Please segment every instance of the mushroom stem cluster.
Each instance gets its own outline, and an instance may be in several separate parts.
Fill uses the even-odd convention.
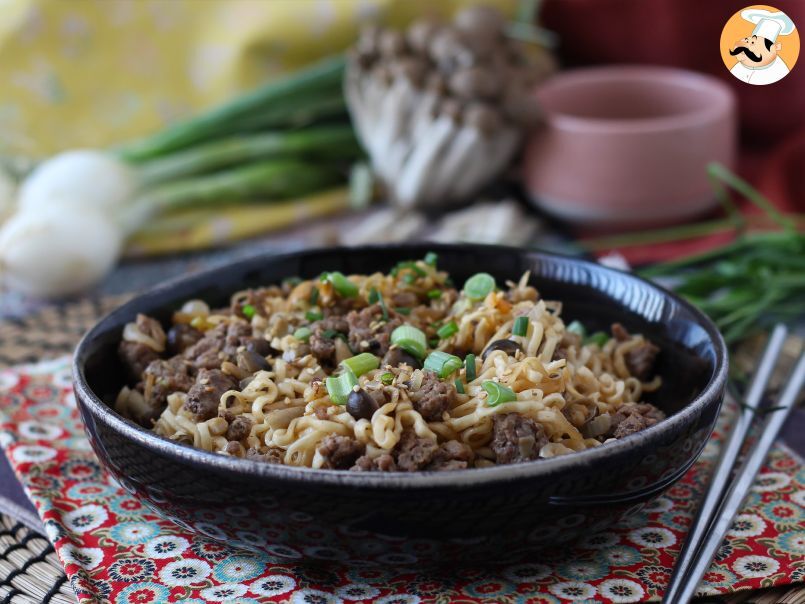
[[[525,133],[539,121],[539,110],[531,93],[534,85],[547,73],[545,62],[532,61],[519,42],[506,38],[506,22],[499,12],[489,7],[475,6],[459,12],[451,23],[417,20],[404,32],[373,27],[365,30],[350,53],[345,80],[345,94],[357,133],[371,158],[374,170],[386,183],[394,200],[402,207],[445,203],[469,197],[500,174],[510,163]]]

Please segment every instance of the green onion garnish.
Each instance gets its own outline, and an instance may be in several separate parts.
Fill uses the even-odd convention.
[[[428,345],[432,348],[436,348],[439,344],[439,339],[437,338],[432,338],[428,340]]]
[[[438,289],[431,289],[426,294],[429,299],[437,299],[441,297],[442,293],[442,291]]]
[[[465,363],[466,380],[468,383],[474,381],[476,378],[476,369],[475,360],[476,358],[474,354],[470,353],[465,358]]]
[[[474,301],[483,300],[488,294],[494,290],[496,286],[494,278],[490,274],[481,272],[474,275],[467,280],[464,285],[463,290],[467,298]]]
[[[431,252],[427,252],[424,258],[424,262],[429,265],[435,267],[437,263],[438,259],[438,255],[434,252],[430,251]]]
[[[413,261],[401,261],[391,270],[390,274],[393,276],[397,276],[399,272],[403,270],[408,269],[412,271],[418,276],[425,276],[428,274]]]
[[[353,389],[358,383],[357,377],[350,371],[346,371],[339,376],[333,376],[327,377],[325,382],[328,393],[332,402],[338,405],[345,405],[349,396]]]
[[[513,336],[526,336],[529,324],[529,320],[527,316],[520,316],[515,319],[512,331]]]
[[[380,381],[385,385],[391,385],[394,379],[394,374],[390,372],[385,372],[387,373],[383,373],[380,377]]]
[[[586,329],[583,324],[578,321],[574,321],[566,326],[565,330],[570,333],[574,333],[577,334],[583,338],[586,337]]]
[[[347,336],[343,333],[333,329],[329,329],[322,332],[322,336],[326,339],[330,339],[339,338],[347,342]]]
[[[461,358],[442,351],[434,351],[429,354],[424,363],[424,369],[435,372],[441,379],[446,378],[461,367],[462,363]]]
[[[398,307],[394,309],[398,314],[406,315],[410,315],[412,309],[408,307]]]
[[[297,276],[293,276],[295,277],[289,277],[282,280],[282,284],[287,286],[294,287],[298,285],[302,282],[301,278]]]
[[[323,319],[323,313],[318,309],[309,309],[305,314],[306,319],[311,322],[319,321],[319,320]]]
[[[420,330],[415,327],[408,325],[401,325],[394,330],[391,335],[391,342],[416,357],[421,359],[425,354],[427,343],[425,334]]]
[[[455,321],[450,321],[450,322],[442,326],[437,330],[437,334],[441,339],[445,339],[450,337],[459,331],[458,326]]]
[[[253,318],[256,312],[256,310],[254,306],[250,304],[247,304],[242,307],[241,311],[244,316],[249,319]]]
[[[610,338],[609,335],[602,331],[598,331],[590,335],[584,342],[586,344],[595,344],[602,348],[607,343]]]
[[[350,298],[358,296],[358,288],[355,284],[348,280],[348,278],[340,272],[334,271],[335,272],[326,273],[326,280],[330,282],[335,290],[340,296]]]
[[[378,303],[381,298],[381,296],[379,292],[376,288],[372,287],[369,292],[367,300],[369,304],[373,304]]]
[[[317,304],[320,293],[318,287],[314,286],[311,291],[309,299],[309,303],[311,306],[315,306]]]
[[[364,352],[352,357],[346,359],[341,362],[341,365],[345,367],[357,377],[378,368],[380,364],[380,358],[368,352]]]
[[[493,407],[503,403],[512,402],[517,400],[516,394],[509,388],[497,382],[491,380],[487,380],[483,382],[482,386],[488,394],[487,405]]]
[[[417,277],[415,274],[411,273],[406,273],[402,278],[403,282],[407,284],[412,284],[416,281]]]
[[[465,394],[465,390],[463,384],[460,379],[456,378],[454,382],[456,389],[459,394]]]
[[[308,341],[312,333],[308,327],[300,327],[294,331],[293,336],[295,338],[302,341]]]

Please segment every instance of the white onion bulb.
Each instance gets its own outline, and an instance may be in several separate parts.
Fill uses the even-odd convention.
[[[73,208],[55,205],[48,212],[20,212],[10,218],[0,229],[0,276],[4,285],[30,295],[49,298],[75,293],[96,283],[103,278],[116,262],[122,249],[123,235],[117,224],[104,213],[87,209],[77,211]]]
[[[126,164],[107,153],[93,150],[73,150],[58,154],[38,165],[22,183],[19,192],[19,207],[22,212],[34,211],[39,212],[48,212],[57,204],[65,204],[76,209],[92,208],[110,214],[132,199],[138,188],[136,172]]]

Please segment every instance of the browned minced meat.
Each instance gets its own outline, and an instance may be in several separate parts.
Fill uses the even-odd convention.
[[[277,286],[269,286],[248,290],[245,297],[240,298],[230,304],[230,309],[233,314],[240,317],[246,317],[243,313],[243,307],[248,304],[252,306],[257,314],[263,316],[267,316],[265,310],[265,302],[266,298],[283,296],[286,295],[281,287]]]
[[[203,332],[187,324],[179,323],[172,326],[167,333],[167,343],[169,352],[174,355],[182,353],[188,348],[194,345],[204,337]]]
[[[442,419],[442,415],[456,400],[456,390],[454,385],[446,382],[442,382],[434,372],[426,371],[419,389],[411,394],[413,406],[426,421],[437,421]]]
[[[370,352],[382,357],[389,350],[391,333],[402,324],[401,318],[392,310],[387,308],[388,321],[383,319],[383,310],[380,304],[373,304],[359,311],[352,311],[345,317],[349,327],[349,343],[352,350],[356,352]]]
[[[562,338],[554,352],[551,360],[566,359],[567,357],[569,348],[573,347],[580,348],[582,344],[582,339],[579,334],[571,332],[565,332]]]
[[[204,335],[199,341],[184,351],[183,356],[187,357],[197,368],[213,369],[219,367],[224,360],[234,361],[238,348],[258,339],[253,337],[251,325],[243,320],[236,320],[229,323],[223,323],[208,331]]]
[[[660,421],[665,418],[665,414],[659,409],[653,405],[646,403],[628,403],[621,406],[612,416],[612,424],[608,436],[616,438],[622,438],[656,424]]]
[[[419,304],[419,300],[415,292],[407,291],[395,292],[391,297],[392,306],[396,308],[402,307],[407,308],[411,308]]]
[[[397,462],[398,469],[402,471],[416,471],[424,469],[432,460],[439,446],[430,439],[419,438],[413,430],[406,430],[402,435],[400,440],[395,447],[394,452]]]
[[[219,403],[222,396],[226,391],[237,387],[237,382],[232,378],[218,369],[200,369],[195,384],[190,388],[184,408],[194,415],[195,421],[204,421],[217,415]]]
[[[143,373],[143,382],[149,382],[149,376],[153,376],[153,383],[150,389],[147,401],[150,406],[157,408],[164,409],[169,394],[176,392],[187,392],[195,384],[195,370],[186,360],[178,357],[174,357],[166,360],[158,359],[151,362]]]
[[[253,423],[249,418],[242,416],[237,416],[230,424],[226,432],[225,436],[228,441],[240,441],[249,436]]]
[[[631,374],[642,381],[646,381],[650,379],[654,372],[654,365],[660,349],[646,338],[642,343],[630,350],[625,356],[625,362],[628,369]],[[613,336],[619,341],[626,341],[631,337],[628,331],[619,323],[614,323],[611,328]]]
[[[389,454],[383,454],[373,459],[366,455],[360,456],[350,470],[355,471],[378,471],[385,472],[396,471],[397,467],[393,457]]]
[[[467,468],[469,464],[474,458],[474,454],[471,448],[467,445],[455,440],[444,442],[435,453],[431,462],[425,469],[439,471],[446,471]]]
[[[249,448],[246,452],[245,458],[254,461],[259,461],[264,463],[281,464],[283,463],[284,453],[280,448],[270,448],[264,453],[260,453],[256,448]]]
[[[336,346],[331,332],[336,332],[346,335],[349,330],[349,325],[344,317],[338,316],[331,316],[315,322],[311,326],[312,333],[309,340],[309,343],[312,354],[322,363],[326,365],[334,365]]]
[[[159,359],[159,354],[147,345],[137,342],[124,341],[120,343],[118,350],[118,354],[126,370],[127,376],[131,382],[136,382],[140,380],[143,372],[149,364],[155,360]]]
[[[323,439],[318,447],[319,454],[324,458],[323,467],[330,469],[350,469],[356,462],[365,452],[365,445],[352,438],[333,434],[330,434]]]
[[[541,447],[548,443],[542,427],[529,418],[517,413],[494,415],[493,422],[493,438],[490,447],[496,456],[497,464],[509,464],[538,459]]]

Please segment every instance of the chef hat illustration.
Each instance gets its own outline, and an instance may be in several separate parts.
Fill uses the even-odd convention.
[[[742,18],[756,25],[751,35],[762,37],[774,42],[779,35],[788,35],[793,32],[795,27],[793,21],[783,12],[773,12],[763,9],[747,9],[741,12]]]

